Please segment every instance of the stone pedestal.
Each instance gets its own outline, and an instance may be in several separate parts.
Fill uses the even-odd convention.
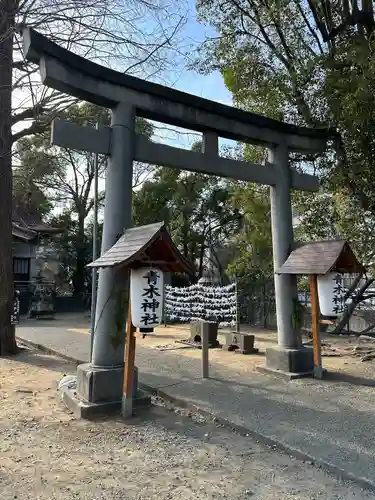
[[[250,334],[244,333],[232,332],[228,332],[225,334],[226,340],[225,349],[229,351],[233,351],[237,350],[244,355],[249,354],[255,354],[260,351],[254,347],[255,336]]]
[[[311,347],[288,348],[277,346],[266,349],[266,363],[264,367],[259,367],[260,371],[279,375],[289,379],[311,376],[313,372],[313,351]]]
[[[61,390],[62,398],[67,407],[74,413],[77,418],[83,418],[88,419],[93,418],[99,415],[106,415],[120,411],[122,402],[124,366],[118,366],[110,368],[106,367],[97,367],[88,363],[77,366],[77,385],[76,389],[69,387],[63,387]],[[134,410],[149,406],[151,402],[150,396],[143,391],[137,389],[138,385],[138,369],[135,367],[133,387],[133,406]]]
[[[121,401],[123,391],[124,365],[109,367],[100,367],[88,363],[77,366],[77,391],[81,398],[87,402],[92,403],[101,403],[117,401]],[[133,387],[133,393],[136,394],[138,383],[138,369],[135,368]]]
[[[207,331],[208,337],[209,348],[213,348],[220,347],[220,345],[217,339],[218,333],[218,323],[210,322],[203,322],[205,331]],[[202,322],[194,322],[190,324],[190,341],[195,342],[202,342],[201,334]]]

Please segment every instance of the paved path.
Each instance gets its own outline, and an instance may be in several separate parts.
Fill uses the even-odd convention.
[[[351,385],[343,382],[303,380],[289,382],[258,373],[244,373],[236,369],[235,360],[237,355],[233,355],[233,365],[228,367],[215,363],[210,364],[210,380],[200,379],[200,359],[179,355],[178,351],[161,351],[144,347],[139,341],[137,347],[136,361],[140,374],[140,382],[159,391],[163,395],[213,414],[219,418],[277,443],[294,454],[300,453],[337,471],[343,471],[345,476],[360,479],[375,486],[375,388]],[[87,327],[87,321],[82,324],[58,321],[54,322],[41,321],[21,324],[17,329],[17,336],[31,342],[43,345],[52,350],[79,360],[87,360],[89,353],[89,336],[69,329]]]

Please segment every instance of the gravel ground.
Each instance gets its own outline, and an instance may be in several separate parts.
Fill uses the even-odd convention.
[[[43,499],[138,500],[159,499],[189,500],[224,499],[237,500],[251,498],[268,500],[359,499],[375,498],[375,494],[361,489],[358,485],[333,478],[311,464],[296,460],[271,448],[266,447],[247,436],[242,436],[200,416],[165,404],[160,400],[155,400],[153,409],[138,416],[126,424],[119,418],[92,422],[75,420],[64,408],[56,392],[56,385],[63,373],[75,373],[75,367],[57,358],[25,350],[13,359],[0,359],[0,483],[1,499]]]

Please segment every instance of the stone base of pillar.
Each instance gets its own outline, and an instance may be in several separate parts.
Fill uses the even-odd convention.
[[[85,401],[91,403],[100,403],[116,401],[121,401],[123,392],[124,369],[124,365],[112,367],[99,367],[88,363],[77,366],[77,394]],[[133,387],[134,394],[136,393],[138,385],[138,370],[135,368]]]
[[[72,411],[76,418],[81,419],[92,419],[99,416],[107,416],[116,413],[120,413],[121,409],[122,401],[115,401],[99,403],[91,403],[81,400],[76,391],[68,388],[65,388],[60,391],[62,399],[67,408]],[[151,404],[151,398],[149,394],[141,390],[138,390],[133,401],[133,413],[136,413],[140,409],[149,407]]]
[[[259,368],[260,371],[278,375],[284,378],[291,379],[312,376],[313,372],[313,351],[311,347],[291,348],[285,348],[277,346],[266,349],[266,361],[265,366]]]
[[[107,415],[121,410],[123,390],[123,386],[124,366],[108,367],[98,367],[87,363],[77,366],[77,385],[76,389],[69,387],[64,387],[60,390],[62,398],[66,406],[74,413],[77,418],[83,418],[88,419],[100,415]],[[138,389],[138,369],[135,367],[133,387],[133,408],[135,411],[140,408],[149,406],[151,403],[150,395]]]

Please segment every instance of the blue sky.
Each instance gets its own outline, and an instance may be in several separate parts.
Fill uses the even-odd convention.
[[[209,27],[197,22],[195,0],[177,0],[176,7],[176,12],[171,12],[171,26],[178,17],[179,12],[187,12],[187,21],[180,33],[177,34],[176,45],[180,50],[179,55],[176,54],[175,68],[171,71],[167,71],[165,75],[153,75],[157,77],[151,79],[160,83],[171,86],[182,91],[228,105],[232,104],[231,94],[227,89],[220,74],[217,72],[206,75],[201,75],[194,71],[188,69],[188,63],[194,58],[194,51],[207,37],[215,35],[215,32]],[[199,135],[188,133],[184,130],[183,133],[173,133],[158,124],[159,130],[155,130],[155,139],[172,145],[186,148],[190,147],[192,143],[198,139]],[[20,106],[24,104],[25,99],[29,100],[29,93],[25,96],[22,91],[19,94],[13,93],[14,106]],[[145,24],[152,23],[150,19],[144,19]],[[173,51],[169,53],[173,57]],[[160,80],[157,76],[161,76]],[[119,66],[118,70],[121,71]]]
[[[174,86],[179,89],[202,97],[221,102],[225,104],[231,104],[231,95],[225,86],[221,76],[218,72],[206,76],[198,74],[192,71],[182,70],[182,74],[176,81]],[[213,30],[197,21],[196,14],[195,0],[188,0],[189,15],[187,23],[184,28],[182,36],[189,43],[196,46],[210,36],[216,35]]]
[[[169,85],[179,90],[228,105],[232,105],[232,99],[231,94],[226,87],[219,72],[215,72],[207,75],[201,75],[187,68],[188,63],[181,58],[181,66],[177,67],[175,72],[168,79]],[[189,12],[187,22],[179,36],[182,42],[183,47],[189,54],[209,36],[215,35],[213,30],[197,21],[196,14],[195,0],[187,0]],[[175,146],[188,147],[199,137],[193,135],[177,134],[170,133],[160,130],[157,134],[161,142],[165,142]]]

